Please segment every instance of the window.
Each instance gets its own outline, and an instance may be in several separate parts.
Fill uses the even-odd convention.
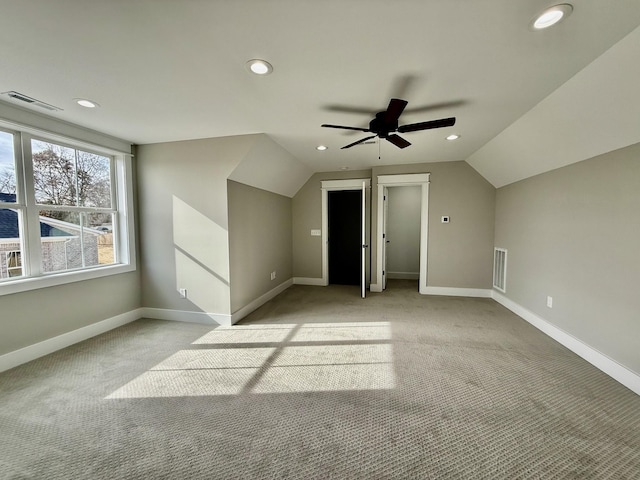
[[[22,276],[22,260],[21,256],[22,244],[21,227],[23,216],[23,208],[17,203],[16,147],[16,139],[13,133],[0,130],[0,282],[6,279]]]
[[[113,203],[115,195],[112,181],[113,167],[113,158],[43,141],[31,139],[34,195],[39,211],[41,254],[42,272],[50,272],[112,264],[116,261],[113,248],[113,233],[104,231],[104,225],[113,225],[113,217],[116,212]]]
[[[0,294],[7,293],[133,270],[132,216],[130,202],[131,189],[127,182],[130,177],[130,160],[127,155],[25,128],[25,131],[0,128]]]

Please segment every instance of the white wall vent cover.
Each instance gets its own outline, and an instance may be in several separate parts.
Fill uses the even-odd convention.
[[[494,247],[494,257],[493,280],[493,287],[500,291],[504,293],[506,292],[506,284],[507,262],[507,250],[502,248]]]
[[[15,91],[8,91],[0,93],[0,95],[7,96],[14,100],[24,103],[39,107],[51,111],[62,111],[63,109],[46,103]]]

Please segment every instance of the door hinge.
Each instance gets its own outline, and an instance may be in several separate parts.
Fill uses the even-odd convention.
[[[383,232],[382,238],[385,239],[386,238],[386,234],[384,233]]]

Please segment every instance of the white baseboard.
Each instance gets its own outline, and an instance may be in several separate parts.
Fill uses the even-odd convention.
[[[294,279],[289,279],[255,300],[235,312],[231,316],[231,323],[234,324],[281,293],[294,284]]]
[[[563,330],[559,328],[518,304],[509,299],[505,296],[494,289],[492,292],[492,298],[532,325],[558,342],[637,394],[640,395],[640,375],[624,366]]]
[[[144,307],[141,309],[143,318],[147,318],[174,321],[179,321],[212,325],[231,326],[231,315],[226,314],[186,311],[166,309]]]
[[[461,288],[451,287],[436,287],[428,286],[419,293],[429,295],[452,296],[487,298],[492,298],[492,290],[488,289]]]
[[[324,286],[327,286],[326,282],[321,278],[299,277],[294,277],[293,280],[293,284],[298,285]]]
[[[0,356],[0,372],[10,369],[88,339],[113,329],[142,318],[142,309],[136,309],[60,335]]]

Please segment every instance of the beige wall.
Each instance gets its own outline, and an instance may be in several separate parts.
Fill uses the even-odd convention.
[[[228,213],[231,291],[231,311],[235,312],[268,292],[285,281],[290,280],[292,276],[292,200],[287,197],[228,180]],[[276,272],[276,280],[271,280],[270,274]]]
[[[359,171],[325,172],[314,174],[300,189],[293,198],[292,206],[293,220],[293,276],[318,279],[322,277],[322,247],[321,236],[310,236],[311,229],[322,229],[322,199],[321,182],[325,180],[339,180],[359,178],[371,178],[371,170],[361,170]]]
[[[238,136],[138,146],[137,156],[139,195],[139,218],[141,247],[142,303],[144,307],[230,315],[228,223],[227,200],[227,178],[252,147],[256,136]],[[187,289],[187,299],[181,299],[178,292],[181,287]]]
[[[139,271],[132,272],[6,295],[0,296],[0,356],[8,353],[139,308],[141,304]],[[93,131],[41,115],[0,102],[0,117],[22,124],[121,151],[130,151],[131,147],[130,143]],[[135,170],[133,176],[134,204],[136,192]]]
[[[416,173],[431,173],[429,204],[428,286],[490,289],[492,282],[492,269],[495,201],[495,189],[464,161],[376,167],[371,170],[315,173],[298,192],[293,200],[293,259],[294,277],[320,278],[322,274],[322,252],[321,237],[310,237],[310,229],[321,229],[321,181],[333,179],[372,178],[372,235],[370,252],[372,257],[371,283],[376,283],[376,255],[377,175]],[[451,223],[447,225],[440,224],[440,215],[451,215]]]
[[[430,173],[429,198],[428,260],[427,285],[431,287],[444,287],[490,289],[492,284],[492,272],[495,200],[495,188],[465,162],[441,162],[435,163],[373,167],[372,212],[374,220],[377,214],[377,175],[384,175],[419,173]],[[372,283],[378,283],[376,272],[377,264],[375,255],[377,244],[376,222],[373,221],[372,250]],[[452,221],[448,224],[443,224],[439,221],[442,215],[449,215]]]
[[[640,283],[640,144],[638,144],[500,188],[497,193],[496,224],[496,246],[508,249],[507,297],[568,333],[636,372],[640,373],[639,339],[640,335],[640,298],[638,294]],[[553,296],[553,308],[546,308],[546,296]]]
[[[137,272],[122,274],[8,295],[0,296],[0,355],[8,353],[130,311],[140,308],[140,299],[139,276]]]
[[[419,278],[420,266],[420,232],[422,188],[418,186],[403,186],[388,188],[387,201],[386,238],[388,242],[386,246],[386,272],[387,278]]]

